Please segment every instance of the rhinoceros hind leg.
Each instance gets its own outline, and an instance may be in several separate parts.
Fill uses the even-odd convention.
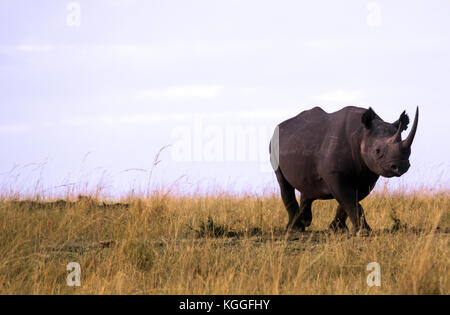
[[[292,229],[304,231],[305,227],[298,218],[300,213],[300,208],[296,199],[294,187],[287,182],[282,173],[279,167],[275,172],[280,187],[281,197],[285,207],[288,213],[289,219],[286,229],[288,231]]]

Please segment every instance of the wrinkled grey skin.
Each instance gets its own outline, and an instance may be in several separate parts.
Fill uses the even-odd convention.
[[[289,218],[287,230],[294,229],[303,230],[311,224],[312,217],[311,208],[312,202],[317,199],[335,199],[339,202],[335,217],[330,226],[333,231],[347,230],[346,220],[349,216],[355,232],[367,232],[371,230],[365,219],[363,210],[359,202],[367,196],[374,187],[379,176],[390,177],[403,175],[410,168],[409,159],[413,140],[417,129],[418,119],[418,107],[416,111],[414,122],[409,135],[405,140],[401,140],[401,131],[406,130],[410,120],[404,111],[395,123],[384,122],[371,108],[367,109],[350,106],[333,113],[327,113],[318,107],[303,112],[298,115],[279,124],[270,143],[271,162],[280,186],[282,200],[288,212]],[[295,189],[301,192],[300,207],[295,196]]]

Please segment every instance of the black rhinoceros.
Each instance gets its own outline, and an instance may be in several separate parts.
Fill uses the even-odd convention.
[[[417,107],[413,125],[409,135],[404,141],[401,137],[401,131],[406,130],[409,122],[408,115],[404,111],[396,122],[390,123],[384,121],[371,109],[350,106],[329,114],[317,106],[279,124],[276,128],[270,144],[271,161],[280,187],[282,200],[288,212],[289,218],[286,230],[295,229],[304,230],[312,221],[311,204],[316,199],[335,199],[339,202],[335,217],[329,228],[333,230],[347,230],[346,220],[349,216],[355,232],[371,231],[365,219],[362,207],[359,202],[367,196],[373,188],[380,175],[385,177],[402,176],[410,167],[409,158],[411,151],[411,146],[417,130],[419,112]],[[295,188],[301,193],[300,207],[295,196]]]

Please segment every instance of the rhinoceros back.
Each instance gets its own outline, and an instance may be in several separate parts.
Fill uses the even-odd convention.
[[[328,113],[316,106],[315,108],[301,112],[300,114],[279,124],[278,129],[279,148],[278,155],[278,165],[281,171],[290,184],[298,189],[320,191],[327,189],[321,185],[325,185],[321,180],[321,170],[335,170],[341,167],[347,168],[352,163],[350,139],[350,134],[360,126],[360,117],[364,109],[353,107],[347,107],[333,113]]]

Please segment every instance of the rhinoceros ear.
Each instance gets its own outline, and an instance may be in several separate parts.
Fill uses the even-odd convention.
[[[364,112],[361,118],[361,121],[366,128],[369,129],[371,128],[372,124],[372,122],[376,116],[376,115],[372,108],[370,106],[369,109]]]
[[[403,113],[402,113],[397,121],[393,123],[393,126],[397,129],[398,129],[400,121],[402,123],[401,126],[402,131],[407,129],[408,125],[410,121],[408,116],[404,110]]]

